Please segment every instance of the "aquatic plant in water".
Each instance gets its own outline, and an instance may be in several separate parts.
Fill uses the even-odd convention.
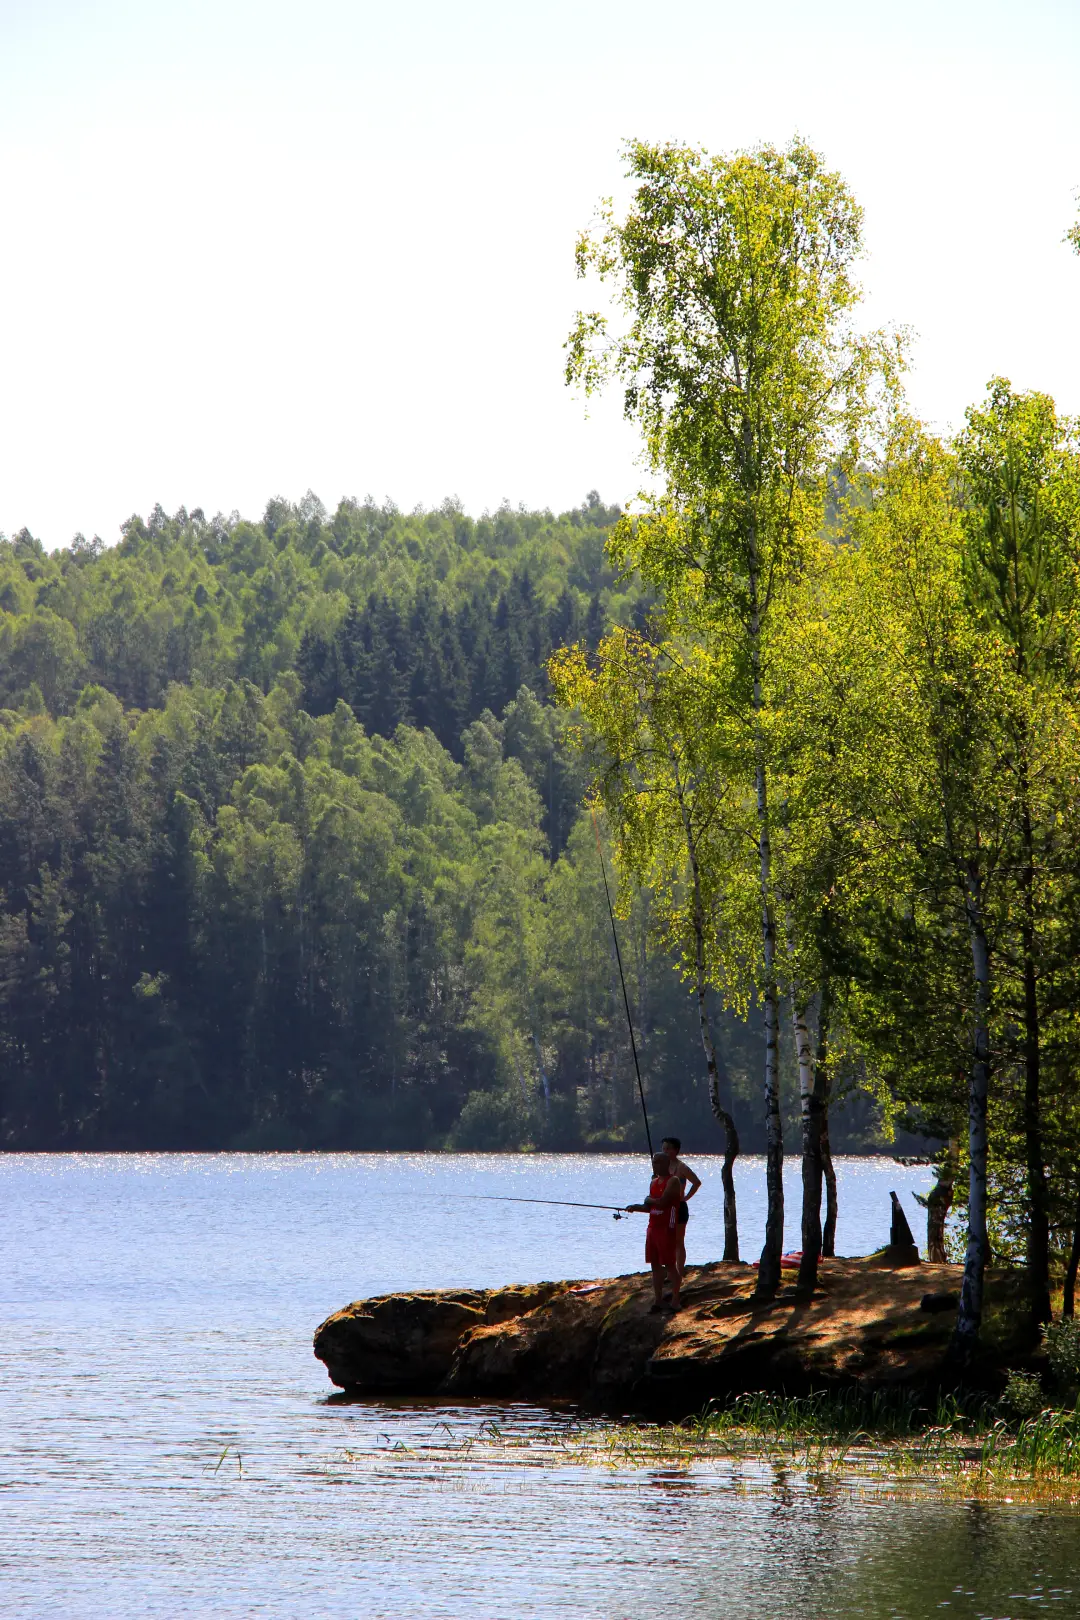
[[[943,1395],[931,1406],[910,1391],[828,1391],[800,1397],[755,1393],[708,1407],[692,1419],[674,1423],[568,1418],[519,1430],[487,1421],[468,1433],[452,1432],[444,1423],[419,1449],[426,1459],[474,1465],[512,1462],[539,1468],[571,1464],[612,1468],[683,1467],[728,1461],[779,1465],[813,1479],[827,1476],[853,1489],[931,1492],[955,1497],[1074,1501],[1080,1491],[1080,1406],[1022,1412],[1016,1407],[1032,1401],[1039,1381],[1022,1374],[1013,1376],[1016,1399],[1009,1416],[1001,1416],[984,1396]],[[371,1458],[354,1451],[341,1460],[355,1467]]]

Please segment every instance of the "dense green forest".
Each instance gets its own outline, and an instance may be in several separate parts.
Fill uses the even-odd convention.
[[[503,1147],[638,1143],[633,1073],[592,826],[582,811],[586,772],[547,689],[546,659],[566,642],[594,646],[613,624],[643,625],[648,605],[638,586],[619,584],[605,547],[618,513],[594,496],[564,516],[504,509],[475,521],[453,506],[414,514],[345,500],[331,516],[310,494],[298,507],[274,500],[259,523],[182,512],[130,519],[116,547],[82,540],[49,555],[26,531],[0,543],[0,1104],[6,1147]],[[691,998],[651,924],[651,896],[638,892],[619,926],[652,1107],[704,1147],[717,1146]],[[724,1017],[728,1085],[745,1100],[747,1145],[754,1146],[755,1052],[746,1024]],[[846,1115],[852,1145],[868,1141],[875,1111],[865,1103]]]

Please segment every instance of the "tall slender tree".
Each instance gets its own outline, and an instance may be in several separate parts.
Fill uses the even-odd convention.
[[[1051,874],[1060,872],[1065,777],[1071,768],[1068,715],[1077,685],[1079,597],[1075,564],[1080,538],[1080,495],[1071,425],[1060,420],[1047,395],[1015,393],[1004,378],[991,381],[984,405],[970,410],[957,447],[965,484],[966,573],[971,614],[983,633],[1004,651],[1009,679],[1005,689],[1005,761],[1016,789],[1018,842],[1014,859],[1015,907],[1023,1080],[1021,1110],[1027,1207],[1026,1262],[1034,1316],[1039,1323],[1050,1320],[1050,1205],[1042,1106],[1043,991],[1040,980],[1048,956],[1047,902],[1060,909],[1064,896]]]
[[[1017,832],[1017,797],[1007,768],[1006,661],[1000,644],[980,635],[966,605],[964,534],[955,497],[956,465],[946,452],[911,423],[899,423],[873,502],[855,525],[856,544],[844,560],[832,631],[849,684],[846,732],[851,751],[834,780],[847,791],[849,813],[858,820],[864,856],[848,883],[863,939],[880,930],[886,938],[885,953],[899,962],[899,944],[907,935],[908,958],[926,962],[936,991],[952,998],[941,1015],[952,1026],[967,1078],[968,1239],[955,1345],[960,1360],[969,1358],[981,1323],[987,1258],[988,1114],[1012,850]],[[935,1022],[925,1001],[918,1014],[924,1026]]]
[[[766,1234],[759,1269],[759,1292],[770,1298],[779,1286],[783,1240],[783,1150],[779,1087],[777,931],[773,871],[767,712],[771,616],[778,589],[800,569],[806,539],[822,522],[827,462],[859,419],[878,348],[855,339],[850,320],[859,295],[852,268],[860,249],[861,213],[845,183],[798,140],[782,151],[766,146],[729,156],[636,141],[627,147],[628,171],[636,189],[624,219],[605,206],[597,231],[578,242],[580,274],[596,273],[615,295],[616,325],[599,311],[581,312],[569,340],[567,378],[593,390],[612,377],[623,383],[626,415],[640,424],[649,466],[666,481],[666,494],[641,517],[622,522],[611,545],[614,559],[666,594],[705,638],[725,640],[741,677],[738,707],[750,747],[757,831],[768,1199]]]

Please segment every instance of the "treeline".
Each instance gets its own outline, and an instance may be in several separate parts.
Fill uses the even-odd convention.
[[[6,1148],[432,1147],[504,1148],[639,1144],[633,1073],[592,826],[581,810],[586,776],[564,717],[546,700],[548,655],[566,639],[594,647],[614,623],[645,623],[641,587],[620,584],[604,546],[617,513],[594,497],[564,516],[505,511],[475,522],[453,507],[413,515],[346,501],[329,517],[315,500],[271,503],[261,524],[185,512],[129,521],[115,549],[82,541],[50,555],[25,532],[0,544],[0,1126]],[[619,926],[653,1112],[715,1146],[692,1008],[642,891]],[[729,1086],[747,1101],[757,1086],[751,1032],[720,1008]],[[875,1113],[865,1104],[850,1111],[849,1146],[874,1139]]]
[[[653,894],[656,923],[700,993],[702,1038],[721,1113],[708,991],[732,1007],[760,1006],[770,1202],[758,1277],[761,1295],[777,1290],[784,1237],[781,1029],[796,1052],[803,1174],[800,1287],[813,1288],[822,1247],[821,1202],[830,1089],[840,1066],[859,1062],[889,1110],[937,1144],[938,1182],[929,1202],[931,1258],[946,1258],[949,1206],[962,1212],[964,1272],[954,1349],[966,1362],[981,1325],[984,1272],[992,1257],[1025,1265],[1035,1320],[1047,1321],[1056,1287],[1072,1315],[1080,1242],[1080,433],[1047,396],[994,379],[956,438],[944,443],[911,416],[902,393],[903,340],[853,328],[861,215],[847,187],[804,145],[725,156],[634,143],[628,153],[636,190],[625,219],[609,212],[580,259],[614,290],[615,320],[585,311],[571,341],[570,373],[591,386],[616,379],[667,493],[615,528],[611,556],[658,595],[647,630],[615,625],[594,653],[582,643],[552,664],[561,697],[584,714],[583,742],[625,874]]]
[[[461,732],[486,706],[498,714],[523,683],[544,696],[546,660],[554,648],[584,636],[595,641],[604,623],[640,615],[639,589],[618,585],[604,549],[605,532],[618,515],[592,492],[581,508],[561,516],[504,509],[475,521],[449,501],[439,511],[402,514],[394,507],[344,500],[331,517],[311,493],[296,507],[272,500],[260,524],[181,510],[170,519],[158,506],[147,523],[133,516],[113,549],[77,536],[71,547],[50,555],[24,530],[0,550],[0,702],[14,708],[68,714],[85,684],[101,684],[131,710],[160,707],[171,684],[219,686],[227,679],[246,679],[266,692],[281,673],[297,670],[307,711],[328,714],[342,697],[368,731],[390,736],[398,723],[429,729],[459,758]]]

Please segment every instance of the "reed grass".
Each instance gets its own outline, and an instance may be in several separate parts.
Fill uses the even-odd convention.
[[[1011,1501],[1080,1501],[1080,1400],[1074,1408],[1047,1408],[1022,1420],[1003,1418],[986,1398],[944,1395],[930,1406],[910,1391],[883,1392],[833,1391],[804,1396],[749,1394],[723,1405],[713,1404],[692,1419],[677,1423],[619,1422],[573,1418],[524,1428],[488,1421],[463,1432],[441,1422],[419,1445],[385,1444],[379,1456],[439,1459],[468,1466],[513,1464],[527,1467],[684,1468],[726,1462],[769,1463],[807,1477],[895,1493],[925,1492]],[[345,1453],[345,1460],[358,1463],[371,1453]]]
[[[797,1398],[753,1393],[724,1406],[710,1408],[688,1423],[671,1426],[622,1425],[608,1430],[601,1447],[590,1446],[597,1460],[639,1462],[652,1455],[669,1460],[727,1456],[782,1463],[808,1474],[828,1474],[889,1484],[929,1485],[948,1494],[1003,1497],[1019,1500],[1080,1498],[1080,1400],[1074,1408],[1048,1407],[1019,1421],[999,1416],[987,1399],[942,1395],[931,1409],[908,1391],[868,1394],[845,1390]]]

